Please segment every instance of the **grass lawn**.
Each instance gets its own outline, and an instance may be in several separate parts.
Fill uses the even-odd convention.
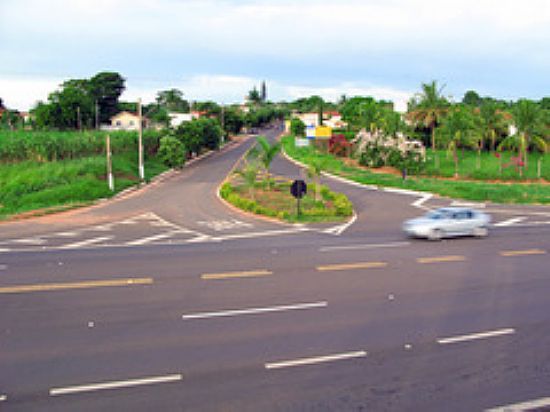
[[[90,203],[96,199],[108,197],[139,182],[138,174],[137,157],[134,152],[113,156],[113,171],[115,179],[115,192],[111,192],[108,188],[106,177],[106,161],[105,156],[95,156],[63,161],[43,162],[35,162],[29,161],[18,163],[0,165],[0,219],[4,219],[12,215],[39,209],[44,213],[51,211],[61,210]],[[168,169],[159,160],[149,159],[145,161],[146,180]]]
[[[301,214],[297,216],[297,201],[290,193],[290,182],[276,182],[272,188],[268,188],[265,182],[258,182],[252,191],[243,184],[235,180],[224,184],[221,190],[221,194],[224,199],[238,208],[257,214],[275,218],[289,222],[336,222],[343,221],[353,213],[351,203],[345,195],[332,192],[325,186],[321,186],[321,200],[314,200],[315,187],[313,184],[308,186],[308,192],[300,201]]]
[[[539,183],[514,183],[510,182],[498,183],[470,180],[458,180],[444,179],[427,176],[411,176],[404,180],[399,176],[393,174],[375,173],[367,169],[347,164],[340,158],[318,152],[313,147],[295,148],[293,136],[283,137],[283,148],[290,157],[307,164],[316,159],[321,160],[324,164],[324,170],[331,173],[345,177],[360,183],[366,184],[401,188],[411,190],[431,192],[439,195],[476,201],[490,201],[498,203],[527,203],[550,204],[550,185],[548,181]],[[454,174],[454,164],[451,158],[452,170],[450,175]],[[442,152],[440,161],[447,155]],[[496,165],[498,172],[498,161]],[[530,168],[535,166],[530,164]]]
[[[539,159],[540,161],[540,178],[550,181],[550,156],[544,156],[540,153],[529,153],[528,160],[528,167],[523,169],[523,177],[520,176],[516,167],[511,161],[511,157],[516,157],[518,153],[506,152],[502,152],[500,160],[493,153],[481,152],[479,163],[480,167],[478,168],[477,152],[473,151],[463,151],[458,150],[458,172],[460,178],[480,180],[504,180],[508,181],[531,180],[539,180],[538,171]],[[428,150],[427,157],[423,174],[431,176],[454,177],[455,166],[452,155],[443,150],[439,150],[434,153]],[[435,154],[439,159],[439,168],[436,167]],[[498,168],[500,163],[503,169]]]

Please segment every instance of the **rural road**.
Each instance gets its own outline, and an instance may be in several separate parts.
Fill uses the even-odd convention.
[[[143,190],[90,208],[36,219],[0,224],[0,411],[96,411],[100,410],[167,411],[480,411],[516,404],[516,410],[530,410],[550,403],[550,208],[538,206],[477,205],[492,213],[494,226],[488,239],[463,238],[433,243],[405,238],[401,231],[402,220],[421,214],[424,208],[453,204],[454,200],[367,189],[326,178],[332,189],[346,193],[353,202],[357,218],[348,228],[337,225],[292,226],[259,219],[229,209],[216,197],[217,186],[253,141],[247,140],[224,149]],[[272,172],[292,179],[301,176],[298,167],[279,156]],[[280,133],[280,125],[262,131],[271,139]]]

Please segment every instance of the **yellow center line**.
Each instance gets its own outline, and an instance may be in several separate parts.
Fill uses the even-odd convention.
[[[4,287],[0,287],[0,294],[18,293],[37,292],[76,289],[80,289],[102,287],[125,286],[140,285],[153,284],[153,278],[123,278],[125,279],[102,280],[78,282],[58,283],[34,284],[24,285],[17,285]]]
[[[387,266],[387,262],[360,262],[356,263],[342,264],[337,264],[321,266],[317,266],[317,271],[334,271],[347,270],[360,269],[379,268]]]
[[[427,257],[416,258],[417,262],[422,264],[426,263],[445,262],[451,262],[464,261],[467,259],[463,256],[457,255],[451,255],[447,256]]]
[[[253,271],[241,271],[235,272],[215,273],[205,274],[201,275],[201,279],[206,280],[231,279],[234,278],[243,278],[263,276],[271,275],[273,272],[266,270],[255,270]]]
[[[546,254],[546,251],[541,249],[529,249],[527,250],[517,250],[501,251],[500,254],[501,256],[505,256],[507,257],[512,256],[533,255],[537,255]]]

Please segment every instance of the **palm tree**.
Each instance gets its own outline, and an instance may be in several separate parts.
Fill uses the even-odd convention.
[[[242,177],[244,181],[245,185],[249,191],[249,195],[253,201],[255,199],[254,194],[254,190],[258,173],[259,173],[259,165],[256,161],[252,160],[253,161],[245,161],[245,163],[240,169],[236,169],[234,173]]]
[[[257,136],[257,142],[255,148],[255,152],[259,160],[262,164],[267,176],[268,185],[270,186],[271,182],[269,170],[271,164],[281,149],[281,143],[277,142],[270,144],[268,140],[263,136]]]
[[[455,166],[455,171],[454,176],[458,178],[458,160],[457,149],[460,147],[476,147],[477,137],[475,123],[473,116],[470,110],[462,106],[459,106],[449,112],[448,116],[443,120],[440,133],[447,138],[449,142],[447,148],[448,152],[453,155]]]
[[[449,106],[448,100],[442,96],[442,91],[444,87],[439,88],[435,80],[430,83],[421,85],[422,89],[420,93],[416,94],[409,104],[408,116],[416,125],[420,124],[430,129],[431,135],[431,142],[432,150],[436,149],[435,134],[435,129],[447,113]]]
[[[529,147],[533,142],[534,138],[538,137],[538,129],[540,128],[541,118],[541,108],[534,102],[526,99],[522,99],[517,102],[513,112],[515,125],[521,137],[525,142],[525,147],[524,151],[525,157],[524,162],[526,167],[528,167],[528,160],[527,151]],[[521,160],[522,153],[520,151],[519,155]]]
[[[324,168],[324,162],[318,159],[314,159],[309,165],[307,171],[307,176],[314,181],[316,188],[314,199],[316,201],[321,199],[321,186],[320,179],[322,172]]]
[[[499,133],[507,129],[507,123],[504,117],[504,113],[500,110],[494,102],[486,102],[481,107],[479,112],[480,116],[480,130],[484,139],[487,138],[491,141],[491,151],[495,152],[496,144],[496,138]],[[482,140],[482,146],[485,144]]]

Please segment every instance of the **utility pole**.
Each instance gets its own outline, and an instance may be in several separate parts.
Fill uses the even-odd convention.
[[[106,135],[106,144],[107,164],[108,186],[111,191],[114,191],[114,181],[112,169],[112,158],[110,144],[110,135]]]
[[[81,121],[81,115],[80,106],[77,106],[77,126],[80,132],[81,130],[82,132]]]
[[[144,179],[144,174],[143,153],[142,130],[142,113],[141,98],[139,98],[138,101],[138,116],[139,120],[138,131],[138,152],[139,158],[139,176],[141,181],[145,180]]]
[[[225,143],[225,106],[222,102],[221,114],[221,118],[222,134],[222,144]]]
[[[98,129],[99,129],[99,106],[97,100],[95,102],[95,128]]]

